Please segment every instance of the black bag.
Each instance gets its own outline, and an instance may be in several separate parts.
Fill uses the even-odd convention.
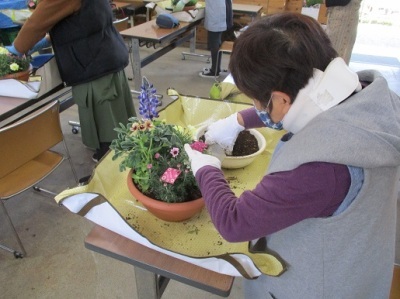
[[[176,27],[180,25],[179,20],[172,15],[170,14],[163,13],[163,14],[158,15],[156,19],[156,23],[160,28],[164,28],[171,29]]]

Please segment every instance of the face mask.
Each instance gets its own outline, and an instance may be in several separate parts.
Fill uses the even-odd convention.
[[[268,112],[261,110],[259,110],[255,107],[254,107],[258,116],[265,125],[266,127],[277,130],[281,130],[283,129],[283,125],[282,121],[277,122],[279,123],[274,123],[271,118]]]
[[[259,110],[254,106],[255,109],[257,114],[266,127],[276,130],[281,130],[283,129],[283,125],[282,121],[277,122],[279,123],[274,123],[271,118],[268,112],[263,110]],[[272,98],[272,93],[271,96],[268,102],[267,107],[270,107],[270,105]]]

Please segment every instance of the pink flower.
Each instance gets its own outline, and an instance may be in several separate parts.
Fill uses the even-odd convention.
[[[172,168],[168,168],[161,177],[161,180],[166,183],[173,184],[175,184],[174,183],[180,174],[181,172],[180,170]]]
[[[152,164],[148,164],[147,167],[147,169],[151,169],[153,167]]]
[[[173,148],[172,148],[170,152],[171,154],[174,158],[178,156],[179,152],[179,148],[175,147]]]
[[[193,150],[198,150],[196,151],[202,152],[207,148],[207,144],[203,143],[205,142],[200,141],[196,141],[194,142],[190,145]]]
[[[157,153],[154,155],[155,159],[159,159],[160,158],[160,154],[158,153]]]

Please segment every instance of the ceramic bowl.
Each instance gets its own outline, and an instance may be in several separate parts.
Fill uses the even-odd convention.
[[[260,132],[255,129],[249,129],[249,132],[257,138],[259,150],[251,155],[241,156],[226,156],[221,164],[222,168],[229,169],[234,169],[246,167],[254,161],[256,157],[260,155],[265,150],[266,146],[266,140],[264,136]],[[198,140],[205,133],[207,126],[202,126],[197,130],[196,137]]]

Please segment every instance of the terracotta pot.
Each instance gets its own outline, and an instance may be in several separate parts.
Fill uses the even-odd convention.
[[[178,203],[169,203],[156,200],[145,195],[139,191],[133,182],[132,177],[132,169],[127,176],[127,182],[128,188],[131,193],[136,199],[142,203],[144,207],[155,216],[165,221],[176,222],[183,221],[188,219],[192,217],[196,214],[201,211],[204,206],[204,201],[202,197],[188,202]]]
[[[27,70],[11,74],[6,75],[0,78],[1,79],[14,79],[24,81],[28,81],[29,79],[30,73],[32,69],[32,66],[30,66]]]

